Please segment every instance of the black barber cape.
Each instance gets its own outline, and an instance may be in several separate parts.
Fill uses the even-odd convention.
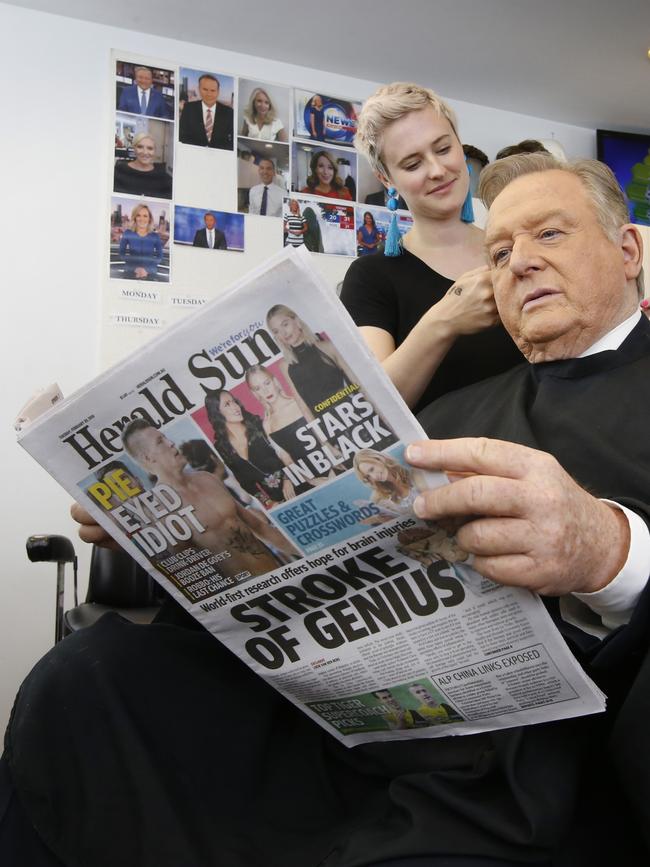
[[[7,735],[6,751],[19,799],[44,842],[69,867],[358,867],[383,859],[440,853],[476,854],[540,865],[557,846],[570,855],[561,865],[647,863],[639,842],[617,823],[630,812],[608,756],[608,738],[622,698],[633,682],[650,635],[647,593],[638,604],[632,622],[601,643],[558,621],[567,640],[610,697],[610,710],[604,715],[473,736],[343,747],[277,694],[173,604],[152,627],[133,626],[114,614],[59,644],[38,664],[21,689]],[[644,317],[619,350],[570,361],[523,366],[445,397],[425,410],[421,417],[431,436],[488,435],[551,451],[575,478],[597,495],[626,503],[650,521],[650,325]],[[645,739],[650,709],[637,691],[628,731],[619,736],[621,758],[638,766],[627,782],[638,790],[650,776]],[[584,821],[599,827],[580,840],[579,828]],[[557,619],[554,599],[548,606]]]

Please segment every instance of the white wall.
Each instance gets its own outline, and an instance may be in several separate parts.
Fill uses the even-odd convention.
[[[0,343],[4,384],[0,452],[3,456],[2,545],[4,567],[0,592],[0,730],[4,727],[16,689],[27,671],[51,644],[53,629],[55,566],[28,564],[24,550],[25,537],[34,532],[75,533],[68,515],[68,496],[15,445],[11,422],[25,400],[37,388],[55,379],[67,395],[98,371],[101,306],[100,291],[107,202],[107,162],[110,158],[112,81],[108,56],[113,48],[264,80],[364,99],[376,85],[368,81],[40,13],[0,4],[0,53],[5,71],[1,129],[2,203],[0,214],[2,297],[5,306]],[[457,102],[463,141],[477,145],[492,157],[498,148],[526,137],[558,138],[569,155],[595,156],[595,132],[536,118]],[[341,278],[348,261],[337,257],[317,257],[317,264],[333,286]],[[247,266],[262,253],[245,253]]]

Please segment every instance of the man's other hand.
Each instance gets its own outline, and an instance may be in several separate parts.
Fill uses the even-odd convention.
[[[572,592],[593,592],[603,588],[619,573],[627,558],[630,541],[629,524],[623,513],[590,495],[575,482],[549,454],[512,443],[484,438],[420,441],[408,447],[406,457],[413,466],[462,476],[451,483],[423,493],[416,499],[415,508],[419,517],[434,520],[464,517],[465,521],[457,533],[458,545],[474,555],[473,566],[478,572],[502,584],[520,586],[547,595],[562,595]]]

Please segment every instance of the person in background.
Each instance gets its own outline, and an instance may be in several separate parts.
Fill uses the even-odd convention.
[[[226,238],[223,232],[217,228],[217,218],[213,212],[206,212],[204,216],[205,227],[196,231],[193,242],[191,246],[212,249],[228,250]]]
[[[354,146],[367,157],[381,183],[403,197],[413,217],[413,228],[402,238],[398,257],[362,256],[351,264],[343,283],[341,298],[366,341],[410,407],[417,411],[439,396],[502,371],[522,361],[514,344],[499,323],[483,249],[483,232],[471,223],[465,204],[469,188],[469,176],[457,130],[457,122],[452,109],[431,90],[407,83],[396,83],[382,87],[366,101],[360,115]]]
[[[367,211],[363,215],[363,222],[357,231],[357,243],[359,255],[364,256],[377,252],[377,250],[384,238],[383,233],[378,229],[374,218],[371,212]]]
[[[173,119],[173,111],[159,91],[153,87],[153,75],[150,67],[136,66],[134,72],[135,83],[122,89],[118,104],[118,110],[158,118]]]
[[[258,87],[252,91],[248,104],[243,113],[244,119],[241,130],[242,136],[269,141],[287,142],[287,134],[282,121],[276,115],[274,107],[269,94],[262,88]]]
[[[518,143],[504,147],[497,152],[495,159],[498,160],[512,155],[530,153],[549,153],[548,149],[538,140],[526,139]]]
[[[200,100],[186,102],[180,114],[179,125],[179,139],[181,143],[227,150],[233,150],[233,135],[234,117],[232,108],[219,102],[220,84],[217,78],[209,73],[199,76],[198,85]]]
[[[148,133],[142,132],[135,135],[132,146],[135,152],[135,160],[117,160],[114,169],[114,191],[127,194],[170,199],[172,195],[172,178],[163,167],[155,162],[156,146],[154,139]]]
[[[310,159],[310,173],[307,178],[306,186],[299,192],[351,201],[352,196],[339,175],[335,161],[331,154],[324,150],[317,150]]]
[[[157,276],[157,269],[163,255],[163,243],[159,234],[154,231],[154,224],[152,212],[147,204],[142,203],[135,206],[132,211],[130,228],[123,233],[119,246],[119,257],[124,260],[124,275],[125,279],[148,280],[155,280]]]
[[[281,217],[284,191],[279,185],[275,183],[276,173],[275,163],[271,157],[261,157],[257,166],[260,183],[251,187],[249,193],[249,213],[268,216]]]

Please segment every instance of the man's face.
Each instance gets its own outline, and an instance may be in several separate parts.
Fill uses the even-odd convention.
[[[148,90],[152,85],[152,74],[150,70],[146,69],[138,69],[135,74],[135,80],[137,85],[143,90]]]
[[[265,185],[268,185],[272,183],[274,178],[275,172],[273,163],[269,160],[262,159],[258,166],[258,171],[261,183]]]
[[[136,447],[137,455],[136,459],[148,470],[158,475],[162,472],[173,472],[183,468],[187,463],[185,456],[177,449],[176,445],[159,430],[152,428],[146,428],[136,433],[137,438]]]
[[[199,93],[202,100],[209,108],[215,105],[218,99],[219,93],[219,85],[217,81],[207,78],[203,78],[199,84]]]
[[[204,219],[205,225],[207,229],[211,230],[215,227],[216,223],[215,217],[211,214],[205,214]]]
[[[409,687],[409,692],[424,705],[432,707],[436,707],[437,703],[433,697],[426,688],[418,684]]]
[[[632,313],[636,305],[636,292],[627,244],[635,227],[622,226],[620,243],[611,242],[599,224],[594,207],[577,177],[565,171],[552,170],[522,176],[511,183],[497,196],[490,209],[486,233],[486,244],[497,306],[504,325],[529,361],[536,362],[577,356]]]

